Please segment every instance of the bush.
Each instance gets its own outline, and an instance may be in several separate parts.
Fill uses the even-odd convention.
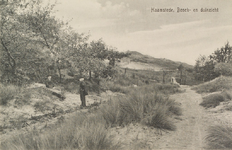
[[[218,126],[213,126],[208,129],[208,134],[206,138],[206,140],[207,144],[210,149],[232,149],[232,127],[226,126],[222,126],[216,125]]]
[[[203,101],[200,105],[207,108],[214,107],[218,106],[220,103],[221,102],[225,100],[225,98],[220,94],[212,94],[210,95],[209,95],[203,98]]]
[[[15,96],[16,96],[20,93],[21,89],[21,88],[15,85],[4,85],[0,84],[0,105],[7,105],[8,101],[9,101],[15,98]]]

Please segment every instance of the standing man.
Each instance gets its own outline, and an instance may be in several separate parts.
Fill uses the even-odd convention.
[[[86,101],[85,96],[89,94],[87,93],[86,89],[86,86],[84,80],[84,78],[81,78],[80,81],[80,97],[82,104],[81,105],[82,107],[86,107]]]

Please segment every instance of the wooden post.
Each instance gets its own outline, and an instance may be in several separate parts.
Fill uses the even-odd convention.
[[[163,85],[165,82],[165,71],[163,69]]]

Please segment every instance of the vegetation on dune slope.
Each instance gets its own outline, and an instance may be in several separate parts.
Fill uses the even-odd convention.
[[[222,91],[224,92],[211,94],[210,95],[203,97],[203,100],[201,104],[200,105],[206,108],[213,107],[215,107],[219,105],[221,101],[222,102],[225,101],[232,100],[232,95],[231,91]],[[227,109],[229,109],[228,107]]]
[[[170,121],[170,116],[175,115],[181,115],[181,109],[175,101],[169,99],[162,93],[172,93],[172,90],[159,91],[159,86],[149,85],[151,86],[146,86],[135,89],[129,92],[125,97],[119,98],[112,100],[107,104],[101,106],[100,112],[106,121],[108,125],[113,126],[118,126],[116,125],[122,126],[126,125],[130,123],[141,122],[149,126],[165,129],[171,130],[175,130],[175,125]]]
[[[203,101],[200,105],[207,108],[211,107],[215,107],[219,105],[221,101],[222,103],[225,99],[223,96],[223,95],[216,93],[218,94],[212,94],[203,98]]]
[[[71,117],[71,119],[67,120],[59,125],[55,128],[47,130],[46,132],[42,133],[35,129],[36,130],[29,131],[29,133],[16,135],[10,139],[2,143],[1,149],[22,149],[26,150],[37,149],[37,150],[44,149],[54,149],[58,150],[69,149],[82,149],[97,150],[101,150],[116,149],[116,145],[119,147],[118,145],[113,143],[112,137],[110,137],[105,126],[104,120],[100,117],[95,115],[93,116],[86,116],[85,114],[79,113]]]
[[[167,94],[177,92],[177,90],[172,90],[178,88],[177,86],[169,85],[163,85],[171,88],[166,89],[161,87],[161,85],[150,85],[148,86],[134,88],[129,91],[127,95],[119,97],[118,98],[109,100],[106,104],[101,105],[99,109],[95,113],[85,114],[76,114],[53,128],[41,133],[35,130],[25,134],[15,135],[14,137],[2,142],[1,147],[3,149],[76,149],[88,149],[92,150],[109,149],[120,149],[120,144],[114,142],[114,139],[109,135],[108,128],[116,126],[124,126],[131,123],[140,123],[160,129],[175,130],[176,128],[172,120],[172,115],[181,115],[181,110],[179,106],[175,101],[168,99]]]
[[[175,62],[167,59],[161,58],[155,58],[150,56],[144,55],[141,54],[141,53],[134,51],[129,51],[128,53],[130,54],[129,58],[133,61],[137,62],[148,63],[155,64],[161,67],[172,69],[176,69],[181,63],[179,62]],[[194,67],[185,63],[182,64],[187,68],[192,68]]]
[[[221,76],[213,80],[199,85],[192,88],[192,89],[197,91],[199,93],[209,93],[219,91],[232,89],[232,77]]]

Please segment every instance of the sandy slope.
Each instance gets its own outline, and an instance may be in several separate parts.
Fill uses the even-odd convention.
[[[80,109],[81,102],[79,94],[74,94],[69,92],[65,92],[64,94],[66,98],[65,100],[61,101],[58,98],[53,100],[49,99],[49,100],[38,98],[31,98],[29,103],[19,107],[15,102],[15,99],[10,101],[9,105],[5,106],[0,106],[0,128],[1,126],[0,135],[0,142],[15,134],[26,132],[32,128],[35,128],[42,131],[45,127],[55,124],[62,117],[67,118],[73,113],[83,111],[87,112],[89,109]],[[107,91],[100,94],[102,95],[90,95],[86,96],[86,103],[89,107],[93,104],[103,102],[109,99],[107,98],[116,96],[121,93],[114,93],[110,91]],[[41,108],[46,108],[46,111],[37,111],[34,105],[37,102],[47,101],[48,103],[42,104]],[[52,89],[47,89],[46,87],[41,87],[50,91],[56,91],[58,94],[57,90]],[[32,87],[35,88],[42,88],[40,87]],[[33,118],[38,117],[35,119],[31,119]]]

